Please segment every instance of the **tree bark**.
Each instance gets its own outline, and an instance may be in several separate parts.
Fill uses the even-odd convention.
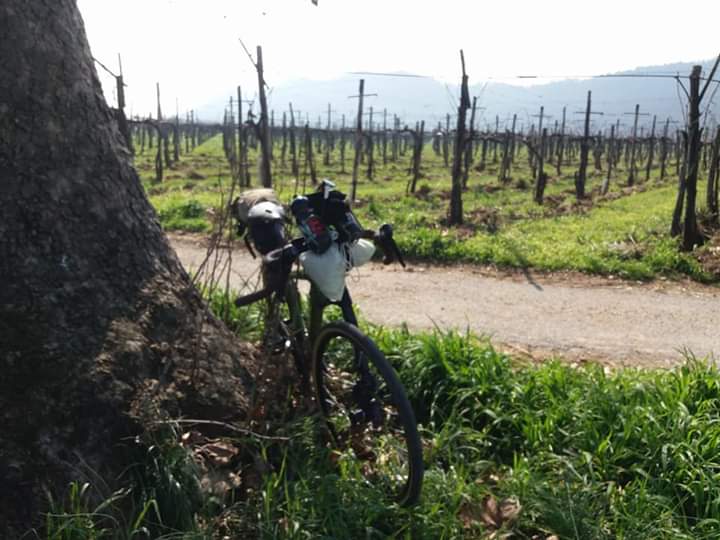
[[[0,6],[0,170],[0,276],[0,426],[0,538],[15,538],[36,522],[47,503],[45,486],[57,496],[71,479],[83,481],[83,471],[91,470],[109,480],[125,467],[120,444],[124,437],[136,435],[143,417],[178,413],[191,409],[222,414],[221,404],[241,414],[251,382],[245,363],[250,356],[208,312],[163,234],[131,163],[128,150],[102,94],[75,0],[4,0]]]

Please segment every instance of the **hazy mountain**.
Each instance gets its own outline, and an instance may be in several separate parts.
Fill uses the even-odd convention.
[[[632,127],[632,114],[636,104],[640,104],[640,112],[649,116],[640,116],[640,125],[648,129],[654,115],[658,115],[658,130],[667,117],[682,123],[686,108],[684,92],[673,78],[609,77],[578,80],[566,80],[531,86],[518,86],[493,82],[471,84],[470,95],[478,97],[478,106],[485,108],[478,112],[477,126],[494,128],[497,116],[501,129],[510,123],[513,113],[518,115],[517,127],[527,130],[531,124],[536,123],[540,107],[544,106],[546,119],[544,125],[551,128],[562,119],[562,108],[566,107],[568,129],[581,129],[585,107],[588,91],[592,91],[592,110],[605,113],[593,116],[593,129],[599,129],[619,120],[624,131]],[[392,126],[393,114],[398,115],[403,123],[412,125],[422,118],[430,128],[445,122],[445,115],[456,113],[458,85],[448,85],[430,78],[349,75],[339,79],[324,81],[298,80],[273,88],[269,95],[270,108],[274,111],[275,123],[279,125],[291,102],[296,113],[296,122],[326,125],[328,104],[332,105],[332,121],[339,126],[343,113],[347,126],[354,125],[357,108],[357,99],[359,79],[365,78],[365,94],[378,94],[365,99],[365,112],[373,108],[373,123],[382,126],[384,108],[388,115],[388,126]],[[668,65],[642,67],[614,75],[638,75],[657,74],[688,76],[693,63],[677,63]],[[215,101],[199,111],[203,118],[221,118],[225,103]],[[710,70],[713,61],[704,61],[704,74]],[[720,85],[714,84],[705,101],[709,103],[715,89]],[[709,116],[720,113],[720,107],[716,106]]]

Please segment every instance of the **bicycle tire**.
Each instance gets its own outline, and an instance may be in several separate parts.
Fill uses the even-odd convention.
[[[351,449],[358,460],[376,464],[389,470],[386,474],[379,474],[370,468],[370,477],[379,476],[392,497],[401,505],[408,506],[417,502],[421,491],[423,472],[422,447],[414,413],[398,376],[376,344],[356,327],[343,321],[326,324],[319,332],[313,348],[312,367],[316,398],[334,442],[342,449]],[[365,368],[358,368],[358,358],[366,361],[367,369],[377,380],[377,388],[370,389],[371,399],[361,393],[369,389],[361,373]]]

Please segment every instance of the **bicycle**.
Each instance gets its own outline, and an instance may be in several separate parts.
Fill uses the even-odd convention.
[[[276,226],[273,238],[253,242],[263,254],[261,267],[264,286],[261,290],[238,298],[235,304],[242,307],[261,300],[267,300],[267,316],[263,345],[266,350],[277,352],[283,350],[292,354],[304,390],[312,383],[315,400],[321,412],[333,443],[341,450],[349,450],[359,462],[363,474],[366,479],[382,486],[385,491],[400,504],[406,506],[414,504],[419,498],[423,476],[422,448],[414,413],[402,384],[393,368],[374,342],[359,329],[351,298],[343,277],[343,291],[340,300],[332,301],[320,290],[317,282],[304,273],[291,270],[301,256],[312,249],[312,242],[303,236],[287,241]],[[384,225],[376,232],[363,229],[356,231],[359,238],[372,240],[383,248],[386,265],[396,259],[404,266],[402,256],[394,240],[392,226]],[[309,305],[309,324],[306,332],[297,281],[304,278],[310,282]],[[323,324],[324,311],[328,305],[339,305],[343,319]],[[283,303],[287,309],[287,319],[283,315]],[[269,220],[276,221],[277,215],[273,215]],[[283,245],[269,249],[282,241]]]

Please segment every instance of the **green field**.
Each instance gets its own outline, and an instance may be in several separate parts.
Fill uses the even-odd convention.
[[[695,254],[679,253],[677,241],[668,234],[677,189],[672,165],[664,182],[658,181],[659,171],[654,169],[650,180],[632,189],[626,187],[626,174],[621,168],[612,179],[609,196],[599,197],[596,193],[605,173],[589,166],[588,193],[593,193],[592,201],[575,202],[573,175],[578,165],[564,165],[562,177],[553,177],[554,167],[548,164],[546,171],[551,175],[543,206],[533,203],[531,173],[524,152],[517,158],[512,181],[503,186],[497,179],[497,164],[488,151],[487,168],[482,172],[472,169],[464,196],[465,225],[456,228],[445,225],[451,180],[449,170],[428,143],[423,153],[422,174],[416,195],[406,195],[410,153],[384,166],[376,148],[376,171],[373,182],[366,180],[364,163],[359,175],[357,215],[366,227],[373,227],[387,221],[395,225],[400,246],[412,258],[429,261],[478,263],[517,268],[529,267],[545,271],[569,270],[639,279],[650,279],[660,275],[675,277],[684,275],[700,281],[715,281],[719,276],[698,261],[709,248],[697,249]],[[218,135],[180,158],[180,164],[166,172],[165,180],[159,184],[152,184],[154,151],[148,150],[136,157],[136,164],[146,189],[164,227],[171,231],[209,232],[213,226],[210,216],[228,201],[232,181],[222,149],[222,138]],[[289,171],[289,156],[283,168],[280,163],[280,143],[276,142],[273,176],[282,200],[289,201],[296,192],[312,189],[309,176],[302,171],[297,186]],[[329,167],[322,166],[322,154],[315,155],[318,176],[332,178],[346,193],[350,191],[352,148],[348,143],[345,173],[340,173],[339,152],[336,147]],[[251,151],[250,163],[256,163],[256,151]]]

